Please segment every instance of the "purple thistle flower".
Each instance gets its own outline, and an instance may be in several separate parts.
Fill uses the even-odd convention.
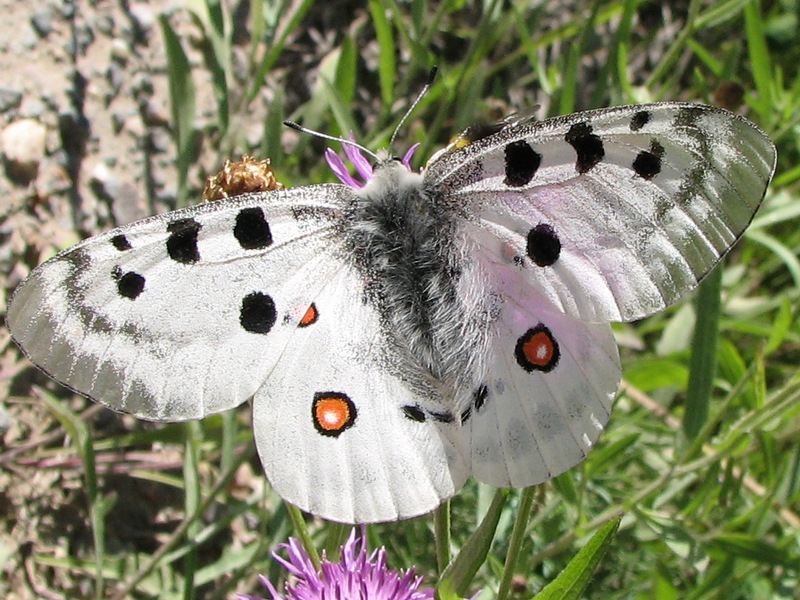
[[[344,153],[348,161],[353,165],[360,180],[350,174],[345,162],[334,150],[327,148],[325,154],[325,158],[331,169],[340,181],[346,185],[358,189],[362,188],[365,184],[372,176],[374,171],[372,166],[359,148],[350,144],[343,144]],[[402,158],[401,163],[411,171],[410,162],[420,143],[413,144]],[[355,142],[354,138],[351,134],[350,139]]]
[[[260,579],[271,595],[271,600],[433,600],[435,590],[418,590],[423,578],[415,575],[414,568],[403,571],[391,571],[386,564],[386,552],[383,547],[367,555],[365,533],[362,527],[361,535],[357,537],[355,528],[341,550],[341,560],[337,563],[329,562],[323,553],[321,571],[316,571],[308,554],[298,541],[292,537],[278,548],[288,550],[288,560],[273,552],[273,557],[297,580],[285,586],[285,595],[281,595],[264,576]],[[266,600],[258,597],[240,595],[239,600]]]

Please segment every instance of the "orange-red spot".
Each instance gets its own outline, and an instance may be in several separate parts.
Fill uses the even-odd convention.
[[[312,410],[314,425],[318,432],[323,435],[335,437],[354,424],[357,412],[354,404],[347,395],[336,392],[324,392],[315,394]]]
[[[523,351],[528,361],[533,364],[540,367],[548,365],[552,360],[554,349],[553,341],[548,335],[543,332],[539,332],[532,336],[528,341],[523,344]]]
[[[529,372],[534,370],[549,371],[557,364],[560,354],[557,342],[548,328],[541,324],[529,330],[522,336],[518,340],[515,353],[518,364],[524,369]]]
[[[319,317],[319,313],[316,306],[313,302],[308,308],[302,318],[300,319],[299,324],[300,327],[306,327],[310,325],[315,323]]]

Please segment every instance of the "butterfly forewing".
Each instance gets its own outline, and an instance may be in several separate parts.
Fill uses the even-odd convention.
[[[518,127],[506,127],[498,133],[443,154],[427,168],[426,182],[467,208],[494,237],[495,250],[507,260],[516,261],[529,281],[560,309],[587,321],[635,320],[664,308],[693,288],[746,229],[760,203],[773,172],[776,158],[774,146],[767,136],[747,120],[721,109],[692,104],[662,103],[585,112]]]
[[[196,418],[238,405],[253,395],[279,358],[292,332],[330,271],[331,221],[337,209],[324,202],[349,191],[341,185],[251,195],[229,202],[215,202],[149,219],[90,239],[46,262],[18,287],[9,306],[7,318],[12,335],[31,360],[60,382],[111,407],[151,420],[178,420]]]

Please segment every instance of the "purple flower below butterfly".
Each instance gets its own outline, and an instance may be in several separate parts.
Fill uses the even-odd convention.
[[[367,555],[365,533],[364,527],[358,537],[355,527],[341,550],[341,560],[337,563],[329,562],[323,553],[321,571],[316,570],[308,554],[297,539],[292,538],[278,548],[288,550],[288,560],[273,552],[273,557],[290,573],[294,581],[285,585],[285,595],[280,594],[268,579],[260,575],[262,582],[269,592],[272,600],[433,600],[435,590],[418,590],[422,577],[416,576],[413,567],[404,572],[391,570],[386,565],[386,551],[383,547]],[[240,595],[238,600],[266,600],[257,596]]]
[[[325,158],[331,169],[340,181],[346,185],[358,189],[362,188],[365,184],[373,175],[373,167],[358,147],[350,144],[343,144],[344,153],[348,161],[355,167],[357,175],[361,180],[351,175],[344,160],[331,148],[327,148],[325,154]],[[412,145],[402,158],[401,163],[411,171],[410,161],[420,144],[418,143]],[[354,138],[351,134],[350,139],[355,142]]]

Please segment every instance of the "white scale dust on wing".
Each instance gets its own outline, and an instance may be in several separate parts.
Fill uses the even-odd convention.
[[[351,191],[339,185],[298,188],[288,191],[260,193],[194,207],[141,221],[90,239],[62,253],[40,266],[19,286],[10,303],[7,319],[12,335],[31,360],[59,382],[110,407],[152,420],[180,420],[200,417],[238,405],[255,392],[283,353],[284,347],[318,288],[332,275],[330,256],[337,246],[332,224]]]

